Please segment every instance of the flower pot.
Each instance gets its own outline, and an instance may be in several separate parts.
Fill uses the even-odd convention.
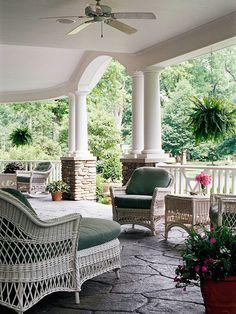
[[[51,193],[52,199],[54,201],[60,201],[62,198],[62,192],[58,191],[56,192]]]
[[[202,281],[201,284],[201,290],[207,314],[236,314],[236,276],[232,276],[219,281],[210,280]]]

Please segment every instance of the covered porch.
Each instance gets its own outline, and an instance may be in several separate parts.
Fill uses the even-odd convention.
[[[139,31],[130,37],[105,25],[104,39],[100,37],[100,25],[97,21],[83,31],[74,36],[66,36],[75,26],[80,24],[87,1],[61,0],[31,2],[27,1],[8,1],[0,0],[0,23],[1,27],[0,40],[0,102],[7,105],[14,102],[19,102],[68,97],[69,102],[68,147],[66,154],[54,163],[54,169],[49,180],[62,179],[69,182],[71,191],[70,200],[64,200],[59,203],[52,203],[49,197],[28,199],[42,220],[62,216],[66,213],[79,213],[86,217],[96,217],[112,219],[111,206],[98,204],[86,200],[95,199],[96,157],[91,154],[88,147],[87,104],[87,96],[100,79],[111,59],[115,59],[125,66],[127,72],[132,78],[132,148],[121,160],[127,169],[132,169],[137,165],[155,165],[168,169],[175,177],[174,193],[184,194],[195,188],[192,184],[194,171],[204,170],[204,167],[189,167],[167,164],[171,160],[162,147],[160,84],[161,71],[166,67],[205,53],[227,47],[236,43],[236,4],[234,0],[191,1],[153,0],[107,1],[113,12],[153,12],[158,19],[147,21],[134,19],[129,23]],[[120,281],[116,279],[113,273],[103,274],[83,284],[80,304],[75,304],[73,293],[56,293],[46,297],[26,312],[30,314],[45,313],[80,314],[125,313],[192,313],[197,314],[204,313],[203,301],[198,287],[190,287],[186,293],[181,289],[175,289],[174,271],[180,262],[180,252],[187,234],[179,229],[170,231],[168,242],[164,238],[164,221],[160,220],[156,237],[149,237],[145,228],[129,230],[124,226],[120,235],[122,268]],[[235,167],[208,167],[213,179],[211,188],[213,192],[236,193],[236,176]],[[0,306],[0,313],[13,314],[12,310]],[[31,170],[35,162],[27,161],[26,169]],[[63,16],[67,21],[59,22],[57,16]],[[86,184],[81,188],[85,178]],[[1,161],[0,168],[5,162]]]

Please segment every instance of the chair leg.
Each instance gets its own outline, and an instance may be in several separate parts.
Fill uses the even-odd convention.
[[[79,291],[75,292],[75,303],[77,304],[81,303],[80,302],[79,292],[77,292]]]
[[[116,273],[116,278],[119,279],[120,277],[120,269],[118,268],[116,269],[114,269],[115,275]]]

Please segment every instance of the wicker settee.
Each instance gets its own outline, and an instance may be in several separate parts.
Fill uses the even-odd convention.
[[[79,303],[79,293],[83,282],[98,275],[114,269],[119,278],[120,260],[120,249],[118,237],[120,230],[120,225],[114,222],[103,219],[83,218],[78,214],[72,214],[59,218],[46,221],[40,220],[26,198],[19,191],[11,189],[2,189],[0,193],[0,305],[8,307],[22,314],[45,296],[55,291],[74,291],[76,298],[76,303]]]
[[[171,192],[173,184],[173,175],[164,169],[152,167],[140,167],[135,170],[127,184],[123,187],[111,187],[110,189],[113,211],[113,220],[117,221],[121,225],[125,224],[140,225],[144,226],[150,229],[153,235],[155,235],[156,224],[161,217],[164,217],[164,203],[165,195]]]

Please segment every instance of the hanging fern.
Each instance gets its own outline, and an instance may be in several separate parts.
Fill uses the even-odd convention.
[[[232,105],[220,97],[213,96],[203,97],[202,100],[195,97],[192,100],[195,106],[190,114],[188,124],[192,129],[193,135],[197,143],[204,141],[210,141],[217,142],[223,140],[227,136],[236,133],[236,109],[232,107]]]
[[[18,128],[11,133],[10,136],[10,141],[11,141],[13,146],[19,146],[28,145],[32,143],[32,136],[30,131],[27,126],[22,128]]]

